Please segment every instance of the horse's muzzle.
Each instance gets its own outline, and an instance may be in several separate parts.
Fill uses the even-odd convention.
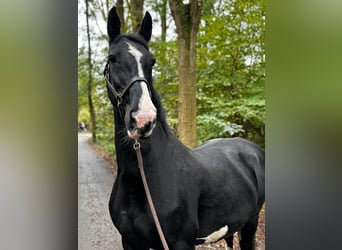
[[[151,135],[156,122],[157,112],[156,108],[153,103],[149,92],[146,83],[142,82],[141,84],[135,86],[136,88],[141,87],[141,95],[139,98],[133,99],[131,107],[130,115],[128,125],[128,136],[133,139],[137,139],[141,137],[145,138]]]
[[[146,138],[150,136],[151,135],[156,124],[156,122],[154,119],[152,122],[150,121],[144,124],[144,126],[139,128],[140,127],[135,127],[134,129],[130,130],[127,131],[128,135],[129,138],[137,140],[137,139],[142,138]]]

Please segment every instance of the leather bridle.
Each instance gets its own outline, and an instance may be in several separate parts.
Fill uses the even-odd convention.
[[[136,76],[131,79],[129,83],[122,91],[123,92],[119,92],[115,89],[113,84],[111,83],[109,73],[110,72],[109,67],[109,62],[107,62],[105,66],[104,72],[103,72],[106,82],[108,88],[114,96],[117,102],[117,106],[119,110],[119,113],[122,119],[124,118],[124,112],[123,101],[125,96],[127,92],[136,82],[141,81],[145,82],[150,93],[150,88],[148,80],[143,77],[140,77]]]

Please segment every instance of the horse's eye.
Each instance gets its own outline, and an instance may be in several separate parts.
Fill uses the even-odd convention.
[[[109,56],[108,58],[109,62],[114,63],[118,62],[115,56]]]

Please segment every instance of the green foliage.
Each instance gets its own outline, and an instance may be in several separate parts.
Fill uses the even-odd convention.
[[[207,114],[199,115],[198,118],[198,124],[202,129],[199,130],[199,138],[203,138],[206,140],[211,138],[222,137],[229,137],[234,135],[240,132],[244,132],[243,127],[240,125],[233,123],[229,122],[225,122],[224,115],[223,117],[215,116],[214,115],[210,113],[205,113]],[[200,141],[201,143],[204,141]]]
[[[93,99],[96,117],[96,121],[97,143],[112,156],[116,155],[115,154],[114,145],[114,130],[113,125],[114,123],[112,106],[109,101],[107,95],[107,91],[103,77],[101,73],[103,71],[105,54],[99,59],[93,61],[94,74],[93,85],[94,87],[92,95]],[[78,60],[79,62],[78,69],[79,67],[78,78],[78,121],[84,121],[88,126],[90,125],[89,110],[87,96],[87,76],[87,69],[88,65],[86,62],[87,59],[85,54],[84,49],[80,48]]]
[[[114,124],[113,109],[111,104],[107,96],[107,90],[103,78],[98,78],[96,86],[96,98],[94,98],[94,103],[96,116],[97,120],[96,119],[97,133],[97,140],[98,144],[104,148],[111,156],[115,156],[114,143]]]
[[[264,43],[265,37],[265,10],[264,1],[207,1],[203,10],[197,45],[197,113],[199,144],[211,138],[239,136],[245,137],[264,147],[265,115],[265,47]],[[177,41],[171,41],[162,43],[158,40],[151,46],[157,61],[154,71],[155,85],[161,95],[164,106],[167,111],[168,121],[176,131],[177,125],[177,103],[178,87],[177,64]]]
[[[178,50],[176,41],[161,42],[160,39],[156,39],[156,41],[151,43],[151,49],[156,59],[156,63],[153,70],[154,84],[155,87],[161,96],[162,102],[167,113],[168,121],[170,126],[176,131],[178,122],[177,116],[178,112],[177,108],[178,102],[178,74],[177,70],[178,64]]]
[[[265,102],[264,98],[265,68],[264,56],[265,52],[264,40],[265,18],[263,1],[225,1],[219,11],[212,10],[209,14],[203,16],[198,38],[197,62],[198,70],[198,118],[199,138],[200,142],[216,137],[222,137],[241,136],[254,141],[264,147]]]
[[[79,122],[83,121],[89,124],[89,116],[89,112],[87,104],[87,81],[86,62],[86,58],[84,52],[84,48],[79,49],[78,58],[78,117],[79,115],[78,120]]]

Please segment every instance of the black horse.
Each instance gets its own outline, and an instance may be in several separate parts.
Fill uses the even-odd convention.
[[[193,150],[188,149],[175,137],[168,126],[160,99],[152,83],[152,68],[155,62],[147,44],[151,37],[152,21],[150,14],[146,12],[138,34],[124,35],[120,34],[120,21],[115,8],[111,8],[108,20],[109,50],[108,61],[104,72],[107,82],[108,94],[114,110],[115,122],[115,141],[118,171],[110,199],[109,208],[112,221],[122,235],[122,243],[125,250],[163,249],[148,204],[139,172],[136,153],[133,148],[133,140],[139,140],[147,179],[163,231],[170,249],[177,250],[194,250],[196,244],[207,243],[225,239],[231,248],[234,232],[241,231],[240,249],[254,249],[254,238],[258,222],[259,212],[264,202],[264,151],[252,142],[240,138],[211,140]]]

